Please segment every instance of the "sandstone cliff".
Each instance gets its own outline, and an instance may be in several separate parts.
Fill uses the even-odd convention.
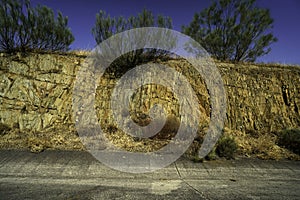
[[[43,148],[72,149],[84,149],[77,136],[74,126],[74,118],[72,114],[72,93],[76,75],[86,56],[50,54],[9,55],[1,54],[0,61],[0,104],[1,148],[21,148],[32,146]],[[300,127],[300,67],[292,66],[263,65],[222,63],[216,62],[222,76],[227,95],[227,109],[226,130],[230,130],[237,137],[249,134],[256,134],[260,135],[288,128]],[[155,86],[148,86],[140,91],[141,95],[133,99],[132,108],[136,116],[156,103],[169,105],[168,110],[176,116],[178,110],[175,97],[166,89]],[[187,77],[198,97],[199,107],[205,115],[199,127],[205,128],[209,120],[210,108],[209,96],[204,83],[199,75],[191,70],[187,62],[180,60],[174,60],[163,63],[175,68]],[[116,81],[113,77],[107,77],[98,84],[96,99],[96,108],[101,124],[110,123],[111,114],[106,102]],[[150,95],[149,101],[141,103],[144,96]],[[241,142],[241,148],[246,145]]]

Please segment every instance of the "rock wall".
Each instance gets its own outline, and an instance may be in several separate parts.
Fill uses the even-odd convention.
[[[230,129],[243,131],[252,130],[263,132],[277,131],[282,129],[298,127],[300,126],[300,117],[299,113],[300,99],[300,67],[294,66],[294,67],[270,65],[256,66],[258,65],[239,65],[220,63],[218,65],[220,69],[227,92],[227,105],[227,125]]]
[[[0,105],[0,122],[11,127],[17,127],[22,131],[30,130],[35,131],[40,131],[48,129],[54,126],[72,126],[73,119],[71,114],[72,96],[72,86],[74,82],[76,72],[82,59],[75,56],[64,56],[49,54],[32,54],[25,56],[19,54],[14,56],[2,55],[0,58]]]
[[[76,74],[84,61],[85,57],[76,55],[43,54],[13,55],[0,54],[0,123],[12,129],[17,128],[22,132],[31,131],[45,131],[53,129],[58,130],[74,130],[74,118],[72,114],[72,93]],[[246,131],[253,130],[265,132],[300,126],[300,67],[281,66],[221,63],[216,62],[221,73],[227,94],[227,115],[226,126],[233,130]],[[161,103],[166,105],[168,112],[178,117],[178,110],[177,99],[165,88],[153,85],[140,90],[140,96],[133,98],[132,110],[136,113],[142,113],[155,103]],[[202,122],[207,123],[210,111],[209,96],[201,76],[193,71],[187,62],[180,60],[172,60],[165,64],[175,68],[187,77],[198,97],[199,107],[204,114]],[[96,98],[96,108],[99,117],[104,123],[112,122],[110,110],[106,103],[116,82],[113,78],[108,76],[98,84]],[[141,101],[145,96],[149,96],[148,101]]]

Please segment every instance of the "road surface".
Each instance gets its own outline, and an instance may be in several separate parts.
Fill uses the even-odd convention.
[[[247,159],[243,158],[228,161],[224,160],[206,162],[202,163],[194,163],[186,159],[182,158],[165,168],[151,173],[137,174],[126,173],[113,170],[100,163],[87,152],[73,151],[45,151],[38,154],[34,154],[27,151],[5,150],[0,150],[0,199],[40,199],[44,200],[51,199],[118,199],[118,200],[129,199],[201,199],[300,199],[300,162],[294,161],[265,161],[254,159]]]

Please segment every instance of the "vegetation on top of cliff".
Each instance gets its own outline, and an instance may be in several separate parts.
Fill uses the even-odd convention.
[[[246,1],[244,0],[220,0],[218,1],[214,1],[212,5],[201,12],[195,14],[191,23],[187,26],[182,26],[182,32],[190,36],[200,43],[206,50],[216,58],[222,61],[254,61],[259,57],[264,55],[270,52],[271,48],[268,48],[271,44],[277,41],[270,30],[273,28],[273,20],[270,16],[270,13],[268,9],[259,8],[254,5],[255,0]]]
[[[133,45],[140,44],[139,41],[144,41],[146,37],[149,44],[158,44],[166,46],[165,50],[166,49],[173,49],[176,45],[176,39],[167,29],[172,29],[172,22],[171,18],[166,16],[160,15],[156,16],[150,11],[146,9],[143,9],[142,12],[138,13],[137,16],[131,16],[127,18],[127,19],[121,16],[117,17],[112,17],[104,11],[102,9],[96,16],[96,21],[94,26],[92,29],[92,33],[97,44],[99,44],[103,41],[116,34],[122,32],[132,29],[146,27],[154,27],[167,28],[158,33],[144,30],[143,35],[135,35],[134,38],[128,38],[129,41],[125,41],[121,43],[117,39],[115,44],[110,43],[109,49],[114,49],[114,53],[122,53],[125,48],[128,48],[128,42]],[[121,73],[128,70],[137,65],[141,64],[158,59],[168,59],[170,56],[170,52],[162,49],[147,48],[143,47],[143,48],[134,50],[125,54],[123,54],[118,58],[111,64],[111,69],[113,69],[114,73]],[[161,35],[165,34],[168,35],[168,41],[161,41]],[[131,43],[130,39],[134,39],[135,43]]]
[[[96,20],[95,25],[92,29],[92,33],[97,43],[98,44],[115,34],[128,30],[135,28],[148,27],[154,27],[154,26],[171,29],[172,27],[172,21],[170,17],[162,16],[164,15],[159,15],[155,17],[152,12],[146,9],[143,10],[143,11],[136,16],[130,16],[129,18],[125,19],[125,18],[121,16],[117,17],[112,17],[104,11],[102,9],[96,16]]]
[[[197,41],[215,58],[222,61],[248,61],[253,62],[259,57],[269,53],[271,49],[269,46],[278,40],[271,31],[273,27],[273,20],[268,9],[260,8],[256,7],[255,0],[246,1],[230,0],[215,0],[210,7],[203,10],[199,13],[195,13],[194,18],[190,24],[182,27],[182,32],[190,36]],[[30,0],[0,0],[0,51],[13,52],[19,51],[23,52],[28,51],[67,51],[74,38],[68,26],[68,19],[59,12],[56,18],[52,9],[44,6],[31,7]],[[131,16],[127,19],[123,17],[112,17],[104,11],[101,10],[96,16],[96,22],[92,29],[92,33],[97,44],[115,34],[131,29],[143,27],[158,27],[172,29],[172,18],[161,15],[156,16],[150,11],[145,9],[135,16]],[[170,53],[159,49],[138,49],[123,56],[114,63],[115,71],[119,70],[121,66],[128,69],[130,67],[158,57],[162,58],[166,58],[170,57]],[[163,42],[171,46],[176,43],[176,39],[171,37],[170,40]],[[160,37],[150,36],[154,33],[145,33],[145,37],[149,40],[152,38],[156,39]]]
[[[31,51],[68,51],[70,44],[74,41],[74,37],[68,27],[68,18],[63,16],[60,11],[55,19],[53,10],[45,6],[32,7],[29,0],[24,1],[18,0],[0,0],[0,50],[11,53],[18,51],[24,52]]]

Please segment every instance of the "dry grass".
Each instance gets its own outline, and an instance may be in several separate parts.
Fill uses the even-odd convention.
[[[32,152],[38,153],[46,149],[67,150],[84,150],[84,147],[81,142],[75,131],[65,130],[49,130],[45,132],[40,132],[26,131],[22,132],[18,129],[13,129],[6,134],[1,136],[0,145],[0,149],[28,149]]]
[[[225,135],[229,135],[234,137],[238,145],[238,148],[239,154],[244,155],[248,157],[257,157],[263,159],[271,159],[275,160],[286,159],[300,160],[300,156],[296,154],[295,154],[288,150],[277,145],[277,137],[275,134],[269,133],[259,133],[253,132],[245,133],[238,131],[233,131],[226,128],[224,132]]]
[[[40,152],[46,149],[67,150],[86,150],[82,143],[75,130],[49,130],[43,133],[30,131],[24,132],[20,132],[19,129],[12,129],[1,135],[0,145],[0,149],[28,149],[33,152]],[[238,154],[247,157],[255,157],[263,159],[269,159],[276,160],[285,159],[300,160],[300,156],[276,144],[278,139],[276,134],[267,134],[252,132],[245,133],[238,131],[234,131],[224,128],[224,137],[233,137],[238,146]],[[139,139],[126,134],[115,127],[105,128],[105,135],[112,144],[124,150],[134,152],[152,152],[160,149],[171,142],[171,138],[155,138]],[[197,138],[186,152],[186,156],[192,159],[194,158],[201,145],[202,141]],[[171,127],[170,130],[174,128]]]
[[[68,53],[73,54],[79,56],[88,56],[92,53],[91,52],[90,50],[73,50]]]
[[[115,146],[128,151],[137,152],[151,152],[156,151],[167,145],[175,135],[179,127],[180,123],[179,119],[172,115],[169,115],[167,118],[166,123],[162,130],[154,136],[149,138],[141,138],[133,137],[123,132],[113,125],[109,125],[102,128],[105,130],[106,136]],[[134,121],[140,125],[146,125],[151,121],[147,120],[139,120],[135,119]]]
[[[106,136],[107,137],[109,141],[111,141],[113,145],[121,149],[132,152],[151,152],[159,150],[170,142],[170,140],[164,139],[165,140],[145,139],[141,139],[130,136],[119,130],[118,130],[113,133],[107,133]]]

